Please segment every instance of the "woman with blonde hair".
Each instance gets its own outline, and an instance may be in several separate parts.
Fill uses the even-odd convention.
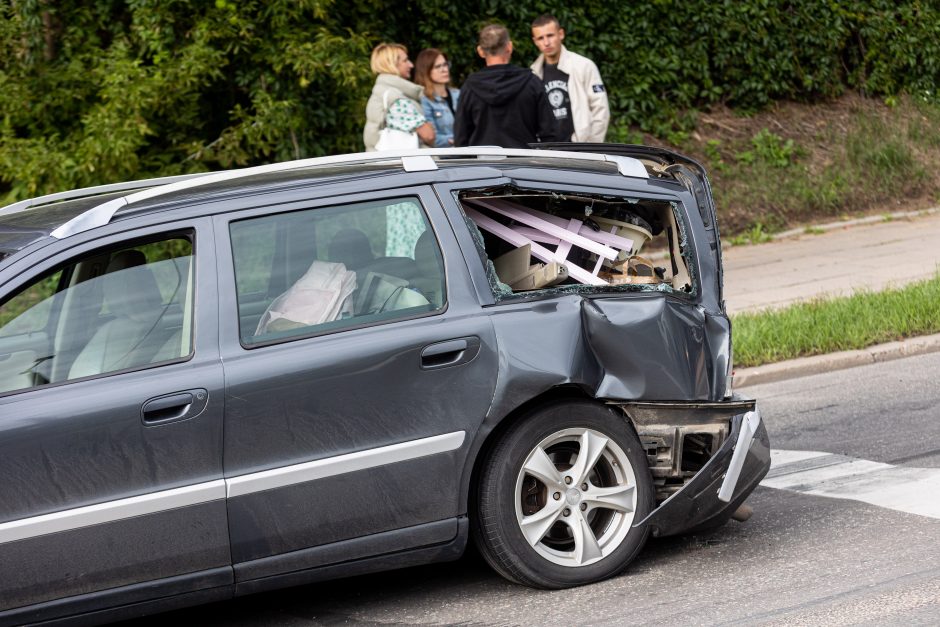
[[[453,131],[454,117],[457,107],[460,90],[450,87],[450,61],[443,52],[435,48],[428,48],[418,54],[415,65],[415,82],[424,88],[421,99],[425,118],[434,124],[435,131],[435,147],[448,147],[453,145]]]
[[[403,45],[395,43],[381,43],[373,51],[371,57],[371,69],[377,76],[373,90],[366,107],[366,120],[363,136],[366,151],[375,151],[382,128],[389,128],[407,133],[416,133],[421,142],[428,146],[433,146],[435,141],[433,126],[424,117],[420,100],[422,88],[410,81],[411,72],[414,66],[408,58],[407,49]]]

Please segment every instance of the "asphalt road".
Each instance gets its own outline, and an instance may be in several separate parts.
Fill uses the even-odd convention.
[[[813,495],[809,480],[790,489],[759,487],[748,501],[755,513],[747,523],[732,522],[711,535],[653,539],[627,572],[611,581],[567,591],[536,591],[504,582],[472,554],[455,562],[290,589],[157,616],[135,625],[193,624],[210,625],[542,625],[546,624],[609,625],[937,625],[940,621],[940,518],[909,513],[854,500],[846,481],[827,482],[835,498]],[[862,477],[866,492],[889,496],[903,490],[909,473],[936,473],[940,459],[940,354],[932,354],[741,390],[759,399],[775,450],[836,453],[844,463],[838,468],[867,467],[855,458],[901,468]],[[917,498],[940,501],[940,489],[920,488]]]

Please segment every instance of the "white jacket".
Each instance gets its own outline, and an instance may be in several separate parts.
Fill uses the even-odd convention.
[[[388,107],[397,100],[404,97],[413,101],[416,105],[418,111],[422,111],[421,96],[424,88],[396,75],[383,73],[378,75],[372,92],[366,106],[366,121],[363,132],[363,138],[366,151],[375,151],[375,146],[379,138],[380,131],[385,125],[386,116]]]
[[[575,142],[604,142],[610,117],[607,93],[596,65],[585,57],[569,51],[562,45],[557,69],[569,75],[568,91],[571,104],[574,131],[571,140]],[[543,78],[544,55],[540,55],[530,67],[539,78]]]

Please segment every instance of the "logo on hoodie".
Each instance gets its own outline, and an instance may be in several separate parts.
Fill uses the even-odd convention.
[[[552,80],[545,83],[545,88],[548,100],[554,111],[556,119],[563,119],[568,117],[568,108],[565,106],[568,99],[568,88],[567,81],[561,80]]]

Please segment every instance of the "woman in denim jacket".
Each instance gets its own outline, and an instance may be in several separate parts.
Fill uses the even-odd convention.
[[[453,147],[453,133],[454,115],[457,108],[460,90],[449,86],[450,78],[450,63],[445,54],[438,49],[430,48],[422,51],[417,57],[415,67],[415,82],[423,88],[421,99],[425,118],[431,122],[435,129],[435,147]]]

